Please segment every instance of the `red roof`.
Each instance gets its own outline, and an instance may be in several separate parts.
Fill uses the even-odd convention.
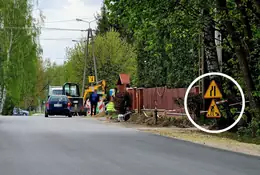
[[[118,84],[130,84],[130,76],[127,74],[119,74],[119,77]]]

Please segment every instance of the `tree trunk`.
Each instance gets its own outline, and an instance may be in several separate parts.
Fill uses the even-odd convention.
[[[247,95],[249,99],[250,103],[250,105],[252,108],[257,110],[257,113],[260,113],[260,106],[258,101],[254,99],[252,92],[256,90],[253,81],[251,73],[249,69],[248,58],[249,53],[247,51],[243,43],[240,39],[240,36],[233,25],[230,18],[229,17],[228,10],[227,12],[226,0],[217,0],[217,4],[220,12],[221,12],[227,17],[223,22],[226,27],[229,34],[230,34],[233,45],[235,49],[236,54],[238,58],[240,67],[243,74],[243,76],[245,83],[247,91]]]
[[[3,109],[5,104],[7,92],[5,91],[7,91],[6,88],[5,80],[7,76],[5,72],[3,74],[3,82],[4,80],[2,87],[2,92],[1,94],[2,96],[0,104],[0,113],[4,112],[3,111]],[[10,41],[9,46],[7,52],[7,58],[6,62],[7,62],[6,66],[8,67],[9,65],[11,52],[13,44],[13,33],[11,29],[10,34]],[[4,69],[8,71],[8,68]]]
[[[204,29],[204,40],[205,54],[208,72],[220,72],[220,67],[217,52],[217,48],[215,40],[215,23],[212,16],[210,15],[209,10],[210,9],[205,9],[203,13],[204,13],[203,16],[207,18],[208,18]],[[225,106],[225,111],[227,115],[227,119],[222,117],[220,119],[216,119],[216,124],[212,127],[215,128],[222,129],[228,127],[226,126],[230,126],[234,121],[232,115],[228,106]],[[210,79],[215,81],[219,88],[219,89],[225,99],[225,94],[221,85],[222,85],[222,77],[220,76],[210,76]],[[206,103],[207,107],[208,106],[210,102],[209,100],[209,103]]]
[[[203,12],[203,16],[207,17],[207,21],[204,30],[204,38],[205,56],[207,67],[208,72],[220,72],[220,67],[217,52],[217,47],[215,41],[215,27],[214,29],[215,24],[213,19],[209,12],[209,9],[205,9]],[[213,75],[215,76],[210,76],[211,81],[212,80],[214,79],[219,87],[222,94],[224,94],[224,93],[221,87],[221,79],[222,77]]]
[[[207,65],[208,71],[211,72],[219,72],[219,65],[217,55],[215,40],[215,33],[214,22],[212,18],[209,13],[209,9],[205,9],[204,12],[203,16],[208,17],[206,26],[204,29],[204,40],[205,50],[205,54]]]

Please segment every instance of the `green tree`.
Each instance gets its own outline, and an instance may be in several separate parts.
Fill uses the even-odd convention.
[[[121,39],[119,33],[112,30],[102,35],[97,35],[94,40],[94,53],[97,63],[97,68],[98,76],[99,80],[106,80],[109,88],[114,88],[120,73],[126,73],[131,76],[132,84],[136,85],[137,76],[136,71],[137,67],[136,56],[136,52],[134,48],[131,44],[128,44],[126,40]],[[45,65],[46,68],[45,73],[47,78],[52,85],[62,85],[65,81],[74,82],[80,85],[81,90],[83,79],[85,53],[86,49],[86,44],[82,39],[82,41],[74,45],[74,47],[67,49],[67,55],[68,59],[63,66],[57,66],[50,63],[50,61],[46,61]],[[87,59],[86,72],[86,87],[88,84],[88,76],[94,75],[92,48],[92,44],[88,44],[89,50]]]
[[[231,76],[237,80],[246,92],[246,97],[250,102],[251,110],[257,111],[252,113],[255,117],[259,116],[260,107],[259,102],[260,93],[259,68],[260,63],[259,58],[260,54],[259,45],[259,24],[260,16],[259,3],[253,0],[247,0],[243,1],[237,0],[224,0],[206,1],[198,0],[190,1],[184,0],[180,1],[170,0],[172,1],[146,0],[142,1],[132,0],[104,0],[108,10],[108,18],[111,25],[120,33],[122,38],[128,38],[129,43],[134,43],[137,53],[137,69],[139,86],[151,87],[167,85],[171,87],[187,87],[190,83],[198,74],[198,51],[203,45],[206,64],[206,72],[215,72],[220,70],[220,66],[223,66],[223,72]],[[229,100],[235,102],[234,97],[238,96],[237,91],[229,81],[218,79],[219,84],[221,82],[225,93],[231,97]],[[223,65],[219,63],[216,50],[215,37],[215,30],[221,32],[221,46],[223,49]],[[203,42],[199,43],[198,39],[201,34]]]
[[[136,56],[136,52],[134,48],[131,44],[128,44],[126,40],[120,38],[120,34],[119,33],[112,30],[104,35],[98,35],[95,39],[95,55],[97,62],[98,75],[99,79],[103,79],[106,80],[110,88],[114,88],[116,82],[120,73],[126,73],[130,75],[134,86],[136,83],[136,71],[137,67]]]
[[[97,34],[95,35],[100,35],[98,34],[102,35],[110,30],[111,26],[110,26],[108,18],[108,14],[107,9],[104,3],[103,2],[101,9],[101,13],[97,15],[96,19],[97,21],[97,28],[95,33]]]
[[[10,113],[10,108],[13,106],[18,106],[24,101],[28,102],[27,105],[31,102],[35,92],[34,88],[36,83],[36,71],[37,61],[39,54],[39,46],[36,41],[36,38],[39,34],[39,30],[36,26],[33,19],[32,14],[32,6],[31,1],[26,0],[16,1],[10,1],[4,0],[0,2],[0,17],[1,27],[0,31],[1,55],[1,86],[1,110],[3,106],[5,109],[3,113],[4,114]]]
[[[197,27],[196,22],[191,20],[191,17],[185,14],[182,9],[175,7],[176,3],[175,1],[160,1],[156,0],[152,1],[132,1],[128,0],[120,1],[106,0],[105,2],[109,11],[109,22],[115,26],[120,26],[116,28],[121,34],[122,37],[130,38],[130,43],[133,42],[137,49],[138,65],[138,85],[148,87],[160,86],[181,87],[186,86],[195,78],[198,71],[196,70],[198,59],[196,54],[197,46],[196,41],[194,37],[198,31],[194,30]],[[187,77],[184,81],[183,76]]]

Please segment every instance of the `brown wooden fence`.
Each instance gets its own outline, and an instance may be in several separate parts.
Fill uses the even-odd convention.
[[[158,108],[156,109],[175,110],[180,112],[184,112],[184,110],[179,107],[174,101],[178,98],[184,98],[186,90],[186,88],[178,88],[170,89],[162,87],[157,87],[159,88],[129,88],[128,91],[131,95],[133,100],[133,109],[141,110],[144,106],[145,109],[153,109],[156,107]],[[195,87],[191,89],[190,93],[194,93],[197,94],[199,93],[198,88],[199,87]]]

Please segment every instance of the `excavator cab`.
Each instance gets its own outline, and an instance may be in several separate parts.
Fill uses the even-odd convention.
[[[64,83],[63,88],[63,95],[65,95],[69,97],[80,97],[80,93],[78,84],[74,83],[72,83],[66,82],[68,83]]]
[[[71,103],[71,111],[73,114],[74,115],[86,115],[86,111],[83,104],[83,98],[80,96],[79,85],[75,83],[66,82],[63,86],[63,95],[66,95],[70,101]]]

